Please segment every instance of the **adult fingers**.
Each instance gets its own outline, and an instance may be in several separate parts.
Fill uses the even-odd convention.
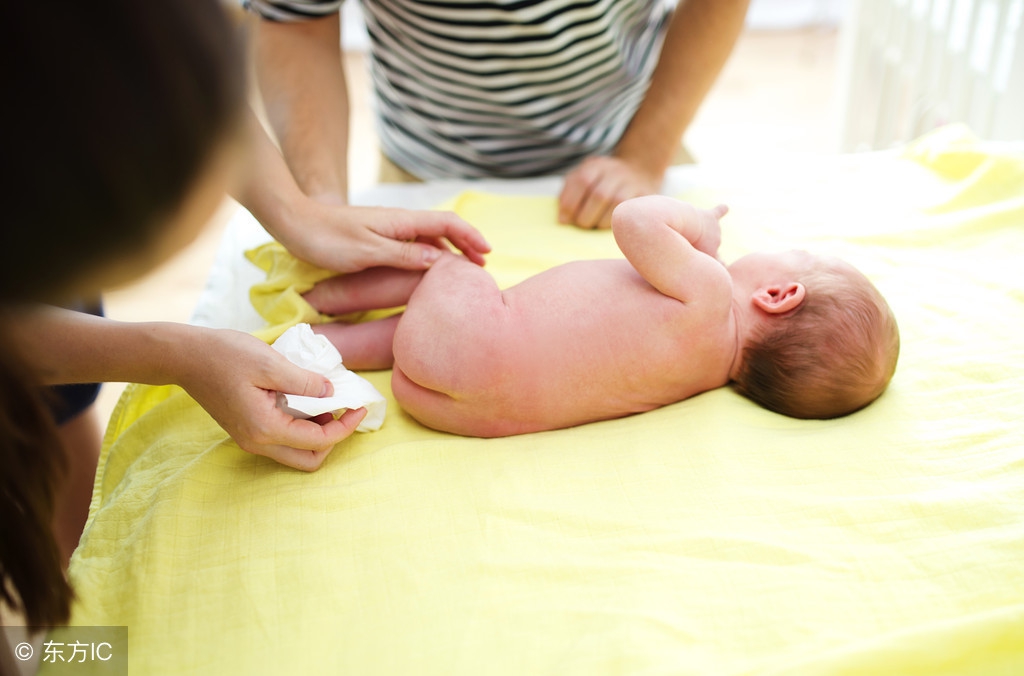
[[[449,252],[451,251],[451,247],[446,240],[440,237],[419,236],[416,241],[422,244],[427,244],[436,248]]]
[[[436,220],[434,227],[438,228],[436,232],[422,232],[420,237],[425,237],[429,243],[430,238],[439,239],[444,238],[474,263],[482,266],[486,262],[483,255],[491,251],[491,246],[479,231],[452,212],[434,212]]]
[[[490,251],[491,247],[481,233],[452,211],[421,211],[419,212],[404,212],[391,233],[383,232],[379,233],[401,240],[417,240],[446,239],[469,259],[478,264],[483,264],[483,254]]]
[[[582,228],[609,228],[611,224],[611,213],[615,206],[624,199],[630,196],[627,192],[628,176],[624,173],[621,161],[607,157],[590,157],[568,174],[559,199],[559,222],[569,224],[574,224]]]
[[[277,444],[296,448],[317,451],[329,450],[336,444],[351,435],[367,413],[365,407],[346,411],[339,419],[333,419],[323,424],[319,424],[310,420],[292,419],[287,422],[277,439]]]
[[[306,472],[313,472],[320,468],[330,453],[330,450],[318,452],[281,446],[266,447],[256,454],[267,457],[283,465]]]
[[[295,365],[282,356],[283,358],[276,360],[276,372],[272,375],[271,382],[264,384],[265,388],[284,393],[313,397],[325,397],[333,394],[333,386],[330,380],[324,376]]]
[[[597,179],[591,168],[591,164],[585,162],[567,175],[559,198],[558,221],[563,224],[576,224],[579,211],[592,187],[592,182]]]
[[[619,185],[606,178],[594,184],[581,205],[576,218],[576,223],[579,227],[591,229],[600,228],[608,228],[611,224],[611,212],[620,200],[618,194],[620,189]]]
[[[425,219],[413,224],[402,224],[377,231],[377,238],[368,252],[364,267],[385,266],[409,270],[425,270],[438,260],[449,247],[442,245],[445,239],[459,250],[470,260],[479,265],[484,265],[484,253],[490,252],[490,247],[480,234],[473,230],[468,234],[461,229],[449,230],[445,220]]]
[[[322,424],[308,420],[291,419],[279,436],[279,444],[265,444],[250,450],[256,454],[263,455],[292,468],[310,472],[319,468],[336,445],[353,433],[366,414],[366,408],[347,410],[341,417]]]
[[[404,242],[382,237],[379,241],[372,255],[372,261],[367,267],[378,266],[398,268],[406,270],[426,270],[442,256],[442,250],[429,244],[417,242]]]

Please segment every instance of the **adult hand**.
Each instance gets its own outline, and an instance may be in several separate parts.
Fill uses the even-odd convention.
[[[133,382],[157,385],[176,384],[185,389],[244,450],[271,458],[283,464],[306,471],[318,469],[335,444],[349,436],[365,415],[364,409],[351,410],[336,421],[330,415],[310,421],[292,418],[277,407],[278,392],[318,397],[332,395],[333,387],[325,377],[298,367],[260,340],[243,332],[164,322],[127,323],[48,306],[27,306],[17,312],[12,335],[21,356],[44,384],[87,382]]]
[[[333,394],[331,383],[324,377],[296,366],[259,339],[238,331],[218,329],[198,332],[196,343],[189,346],[193,358],[189,367],[179,374],[177,381],[224,429],[245,451],[270,458],[284,465],[308,472],[319,468],[336,444],[353,433],[366,413],[365,409],[349,410],[337,420],[328,414],[313,420],[295,419],[277,407],[278,392],[320,397]]]
[[[251,136],[253,159],[250,172],[232,192],[273,237],[299,258],[328,270],[342,273],[359,271],[369,267],[386,266],[417,270],[429,268],[449,242],[477,264],[483,265],[483,255],[491,249],[479,232],[454,213],[435,211],[417,211],[395,208],[347,206],[343,186],[322,187],[307,194],[300,189],[280,153],[273,145],[253,113],[248,119]]]
[[[484,264],[484,254],[490,251],[490,246],[478,231],[454,213],[447,211],[420,211],[397,208],[347,206],[335,203],[328,197],[305,199],[294,217],[296,222],[285,232],[277,232],[278,240],[295,255],[320,267],[342,273],[359,271],[371,267],[386,266],[412,270],[428,269],[450,244],[479,266]]]
[[[590,229],[598,228],[605,229],[611,227],[611,215],[616,205],[630,198],[659,193],[663,178],[644,171],[623,159],[615,157],[600,156],[587,158],[567,175],[559,200],[559,222]]]

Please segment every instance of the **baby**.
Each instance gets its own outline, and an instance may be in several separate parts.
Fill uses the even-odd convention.
[[[425,273],[379,268],[325,280],[305,296],[321,312],[335,314],[408,304],[404,314],[361,324],[328,324],[317,328],[336,345],[350,369],[393,368],[392,390],[400,406],[427,427],[463,435],[493,437],[562,428],[651,410],[732,382],[739,392],[771,410],[798,418],[832,418],[856,411],[880,396],[894,373],[899,347],[898,328],[888,305],[866,277],[844,261],[798,252],[750,254],[727,267],[717,257],[724,204],[708,211],[664,196],[649,196],[626,201],[613,211],[613,233],[626,260],[585,260],[557,266],[502,292],[487,271],[461,257],[447,253]]]

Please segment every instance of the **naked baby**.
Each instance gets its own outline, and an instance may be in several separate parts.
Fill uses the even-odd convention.
[[[888,305],[867,278],[845,262],[800,251],[750,254],[727,266],[717,258],[725,205],[707,211],[667,197],[651,196],[626,201],[613,212],[613,236],[626,259],[576,261],[553,268],[502,291],[484,269],[455,254],[446,254],[425,273],[378,268],[325,280],[305,296],[321,312],[335,314],[407,304],[404,314],[361,324],[327,324],[316,328],[338,347],[348,369],[393,368],[392,390],[400,406],[427,427],[458,434],[491,437],[562,428],[651,410],[727,384],[766,408],[798,418],[833,418],[856,411],[880,396],[894,373],[899,347],[898,329]]]

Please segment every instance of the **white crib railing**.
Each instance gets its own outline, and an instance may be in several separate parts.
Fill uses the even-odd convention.
[[[983,138],[994,140],[1024,140],[1024,0],[854,0],[843,26],[840,68],[841,147],[845,151],[886,148],[911,139],[933,128],[952,122],[964,122]]]

